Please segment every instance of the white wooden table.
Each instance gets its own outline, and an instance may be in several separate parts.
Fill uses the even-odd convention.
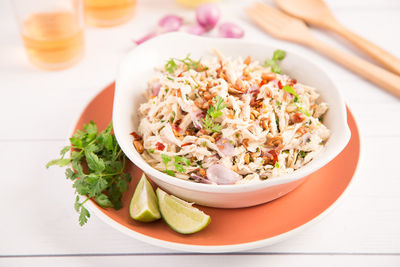
[[[2,0],[0,4],[0,152],[1,179],[0,194],[0,266],[139,266],[143,265],[184,266],[400,266],[400,101],[364,80],[306,48],[274,39],[252,25],[242,9],[252,1],[222,1],[223,20],[237,21],[246,31],[246,39],[268,42],[283,48],[290,47],[319,62],[334,78],[356,117],[362,136],[362,158],[358,173],[348,195],[336,209],[322,221],[288,240],[279,244],[242,253],[211,255],[188,254],[152,246],[133,239],[120,233],[93,216],[85,227],[79,227],[73,206],[74,196],[70,183],[64,178],[64,170],[59,168],[45,169],[45,163],[57,156],[68,137],[72,124],[90,99],[105,85],[114,79],[119,60],[133,47],[131,39],[145,34],[155,25],[158,18],[165,13],[178,13],[194,20],[193,11],[182,9],[171,1],[139,0],[135,19],[120,27],[106,29],[88,28],[86,32],[86,55],[78,65],[65,71],[48,72],[37,69],[28,62],[17,29],[9,1]],[[355,31],[400,57],[400,0],[329,0],[328,4],[340,21]],[[358,53],[335,35],[314,30],[318,36],[334,45]]]

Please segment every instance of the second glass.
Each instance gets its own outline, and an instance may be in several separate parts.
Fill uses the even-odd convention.
[[[106,27],[115,26],[123,23],[131,19],[133,15],[136,4],[136,0],[83,0],[86,22],[93,26],[100,27]]]

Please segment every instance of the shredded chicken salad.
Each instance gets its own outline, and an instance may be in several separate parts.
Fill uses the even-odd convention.
[[[280,73],[279,61],[285,57],[285,52],[277,49],[272,57],[263,64],[248,57],[246,59],[226,57],[216,50],[215,55],[195,61],[189,55],[182,59],[171,58],[162,68],[157,69],[154,77],[149,82],[146,94],[147,102],[140,105],[139,112],[140,122],[136,132],[132,132],[134,146],[146,162],[156,169],[174,177],[201,183],[218,184],[235,184],[256,182],[290,173],[310,162],[319,153],[330,136],[330,132],[321,120],[329,107],[326,103],[318,101],[319,95],[312,87],[298,83],[295,79]]]

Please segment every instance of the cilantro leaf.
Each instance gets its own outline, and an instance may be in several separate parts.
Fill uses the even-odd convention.
[[[181,156],[175,156],[174,159],[175,163],[183,163],[187,166],[189,166],[191,164],[190,160],[185,157]]]
[[[97,134],[98,129],[96,124],[92,121],[90,121],[89,124],[85,125],[84,124],[84,129],[85,129],[88,135],[95,134]]]
[[[170,60],[169,59],[165,65],[165,70],[169,72],[171,74],[175,73],[174,72],[177,68],[178,67],[174,59],[172,57]]]
[[[87,223],[88,218],[90,218],[90,215],[88,211],[85,207],[81,205],[80,208],[79,224],[82,226],[86,223]]]
[[[161,154],[162,162],[163,160],[164,165],[167,165],[172,159],[171,157],[165,154]]]
[[[71,162],[71,159],[66,159],[60,158],[62,159],[56,159],[51,161],[46,164],[46,168],[49,168],[50,166],[57,165],[61,167],[63,167],[67,165]]]
[[[167,174],[168,175],[175,177],[175,172],[171,170],[164,170],[163,172]]]
[[[298,102],[299,98],[298,94],[296,92],[292,86],[286,85],[282,88],[282,89],[287,92],[294,96],[294,102]]]
[[[267,59],[264,64],[265,67],[271,67],[271,71],[275,73],[279,74],[281,73],[281,69],[277,62],[275,60],[271,59]]]
[[[218,96],[213,98],[213,106],[209,107],[207,111],[206,117],[202,119],[204,127],[212,132],[220,132],[222,128],[221,124],[215,123],[215,119],[223,115],[222,111],[220,111],[226,107],[224,100],[221,96]]]
[[[182,164],[189,166],[191,164],[190,160],[185,157],[181,156],[175,156],[174,159],[174,164],[176,171],[183,173],[185,172],[185,169],[183,165]]]
[[[90,169],[96,172],[102,172],[105,168],[104,161],[100,158],[94,153],[90,151],[85,151],[85,155],[88,166]]]
[[[278,66],[278,61],[280,61],[284,59],[286,55],[286,52],[278,49],[274,51],[273,56],[271,59],[266,59],[265,63],[264,61],[264,66],[267,67],[271,67],[271,70],[272,72],[280,74],[281,73],[281,69],[279,65]]]
[[[65,146],[60,152],[61,157],[63,158],[67,152],[69,152],[71,148],[70,146]]]
[[[286,55],[286,52],[283,50],[278,49],[273,52],[273,56],[272,58],[273,60],[277,60],[280,61],[284,59]]]
[[[101,207],[106,208],[112,207],[113,205],[111,201],[109,200],[108,196],[104,194],[100,194],[100,195],[96,197],[96,203],[98,203]]]

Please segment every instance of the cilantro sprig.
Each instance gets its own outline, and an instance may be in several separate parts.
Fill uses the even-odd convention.
[[[178,67],[178,65],[175,61],[180,62],[187,66],[188,69],[192,69],[197,70],[200,66],[200,60],[194,60],[190,58],[190,54],[187,54],[185,58],[184,59],[180,59],[174,58],[169,59],[165,65],[165,70],[171,74],[173,74]]]
[[[96,124],[92,120],[90,123],[84,126],[84,130],[78,130],[70,139],[71,145],[63,148],[60,153],[61,157],[47,163],[46,168],[55,165],[62,167],[72,165],[65,172],[66,178],[72,181],[77,194],[74,207],[79,214],[79,223],[81,226],[85,224],[90,216],[89,211],[82,205],[90,199],[94,199],[99,206],[106,208],[120,209],[122,206],[121,198],[123,193],[128,189],[131,178],[130,174],[124,172],[126,158],[118,144],[115,137],[112,133],[112,126],[111,122],[105,130],[99,132]],[[72,151],[69,158],[65,158],[68,151]],[[80,196],[86,197],[84,201],[80,201]]]
[[[271,67],[271,70],[272,72],[280,74],[281,73],[281,69],[279,65],[278,66],[278,62],[283,60],[285,58],[286,54],[286,52],[278,49],[274,51],[273,56],[271,59],[267,59],[264,63],[264,66],[267,67]]]
[[[184,173],[185,171],[185,166],[190,166],[191,163],[190,160],[185,157],[181,156],[174,156],[174,162],[173,164],[177,172]],[[168,169],[168,163],[172,161],[172,158],[166,154],[161,154],[162,161],[165,167],[165,169],[163,172],[171,176],[174,176],[175,178],[175,171],[171,170]]]
[[[222,128],[221,124],[215,122],[215,119],[219,117],[223,114],[221,110],[225,108],[226,106],[224,103],[224,99],[220,96],[218,96],[213,98],[213,104],[207,111],[205,118],[203,118],[203,124],[205,128],[206,129],[212,132],[220,132]]]

